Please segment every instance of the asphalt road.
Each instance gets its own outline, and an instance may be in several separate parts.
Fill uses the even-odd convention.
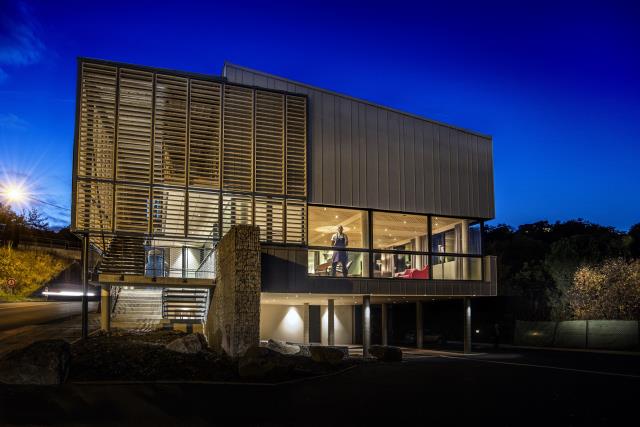
[[[81,313],[81,302],[77,301],[71,302],[30,302],[8,303],[0,303],[0,331],[8,330],[30,325],[45,323],[70,317]]]
[[[472,355],[414,350],[401,364],[369,363],[333,376],[279,385],[183,384],[66,384],[61,387],[0,387],[0,424],[73,425],[239,425],[402,425],[406,424],[433,425],[492,425],[496,426],[547,425],[577,426],[635,424],[637,420],[637,391],[640,385],[640,356],[549,351],[508,351]]]

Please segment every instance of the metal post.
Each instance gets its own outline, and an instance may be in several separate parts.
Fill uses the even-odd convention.
[[[471,353],[471,297],[465,297],[464,300],[464,353],[466,354]]]
[[[86,339],[88,336],[88,262],[89,240],[88,235],[84,234],[82,238],[82,252],[81,256],[82,270],[81,276],[82,280],[82,307],[81,311],[82,313],[82,339]]]
[[[416,301],[416,347],[419,349],[423,348],[423,309],[421,301]]]
[[[328,345],[335,346],[335,339],[334,320],[335,316],[334,299],[328,299],[328,308],[327,312],[328,316]]]
[[[381,327],[381,331],[382,345],[385,345],[384,346],[388,345],[388,305],[384,302],[381,307],[381,318],[382,322]]]
[[[371,317],[370,312],[370,295],[363,295],[362,325],[363,331],[362,337],[363,347],[363,358],[369,357],[369,353],[371,334],[371,326],[370,321]]]
[[[309,309],[310,308],[309,303],[304,303],[303,312],[303,343],[305,344],[309,344],[309,332],[310,328]]]
[[[101,290],[101,329],[108,332],[110,331],[110,324],[111,304],[110,285],[102,285]]]

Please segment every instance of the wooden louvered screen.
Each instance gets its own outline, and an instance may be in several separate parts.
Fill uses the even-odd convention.
[[[191,80],[190,87],[189,141],[189,186],[216,189],[220,188],[220,144],[221,122],[221,84],[203,81]]]
[[[227,190],[252,191],[253,173],[253,90],[244,87],[224,85],[223,128],[222,174],[223,184],[223,189]]]
[[[153,154],[153,179],[155,184],[185,185],[186,177],[187,121],[188,81],[184,78],[158,74],[155,80],[155,108]]]
[[[149,186],[136,186],[130,185],[116,184],[116,214],[115,231],[121,231],[136,232],[145,234],[149,232]]]
[[[153,74],[149,72],[126,69],[120,69],[117,138],[117,169],[116,180],[133,181],[144,183],[150,182],[152,123]]]
[[[232,225],[239,224],[252,224],[252,196],[248,195],[230,194],[223,194],[222,209],[222,226],[223,236],[228,232]]]
[[[80,69],[80,88],[78,101],[77,150],[74,174],[75,188],[73,228],[78,231],[122,232],[161,236],[219,240],[233,224],[257,224],[261,229],[261,239],[266,242],[305,243],[306,179],[306,97],[245,87],[207,79],[83,59]]]
[[[81,73],[80,112],[78,143],[77,176],[104,179],[113,179],[113,155],[115,139],[116,104],[117,68],[95,64],[83,64]]]
[[[260,230],[260,237],[261,241],[270,242],[284,242],[284,199],[279,198],[263,197],[256,196],[254,202],[254,225],[259,226]]]
[[[288,95],[286,98],[286,194],[290,196],[298,196],[303,197],[307,195],[306,143],[307,139],[306,120],[306,98]]]
[[[163,188],[153,187],[152,210],[152,234],[159,236],[184,236],[185,228],[185,191],[173,188]]]
[[[256,90],[255,142],[255,191],[261,193],[284,194],[284,95],[276,93]]]
[[[113,193],[113,185],[109,183],[86,181],[77,181],[76,196],[77,201],[76,208],[76,227],[82,230],[112,231]]]
[[[303,244],[306,242],[306,202],[295,200],[287,200],[286,207],[286,220],[287,224],[286,235],[286,243]]]
[[[219,193],[210,193],[190,191],[188,205],[188,235],[193,236],[209,238],[216,240],[220,238],[219,231]]]

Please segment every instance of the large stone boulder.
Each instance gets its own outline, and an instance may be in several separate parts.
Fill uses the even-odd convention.
[[[295,355],[300,354],[301,350],[300,346],[286,343],[286,342],[269,339],[267,343],[267,348],[275,351],[281,354],[288,355]]]
[[[398,362],[402,361],[403,356],[401,348],[390,346],[372,345],[369,350],[370,355],[374,356],[377,360],[385,362]]]
[[[54,385],[62,384],[67,379],[70,363],[70,344],[63,340],[48,340],[38,341],[22,349],[12,351],[0,361],[0,383],[11,384]]]
[[[344,358],[348,357],[348,348],[340,346],[322,346],[318,345],[316,346],[310,346],[309,348],[312,360],[319,363],[327,363],[333,365],[341,363]]]
[[[195,333],[193,334],[189,334],[176,339],[168,343],[165,347],[170,350],[182,353],[187,353],[191,354],[198,353],[206,347],[206,343],[205,339],[203,335],[199,333]]]
[[[283,374],[290,370],[291,365],[287,363],[285,356],[272,349],[264,347],[255,346],[248,349],[238,360],[238,372],[240,377],[248,379],[263,379],[275,377]]]

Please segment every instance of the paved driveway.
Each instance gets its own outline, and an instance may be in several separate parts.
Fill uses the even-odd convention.
[[[637,391],[640,386],[639,358],[635,356],[618,356],[602,354],[526,351],[491,353],[472,356],[416,350],[402,363],[388,364],[370,363],[333,376],[280,385],[178,384],[70,384],[56,388],[0,387],[0,424],[21,422],[56,425],[90,424],[95,425],[209,425],[213,424],[292,425],[327,425],[380,424],[400,425],[410,422],[425,425],[566,425],[619,425],[625,420],[637,417]],[[33,402],[40,402],[37,413],[31,410]]]

